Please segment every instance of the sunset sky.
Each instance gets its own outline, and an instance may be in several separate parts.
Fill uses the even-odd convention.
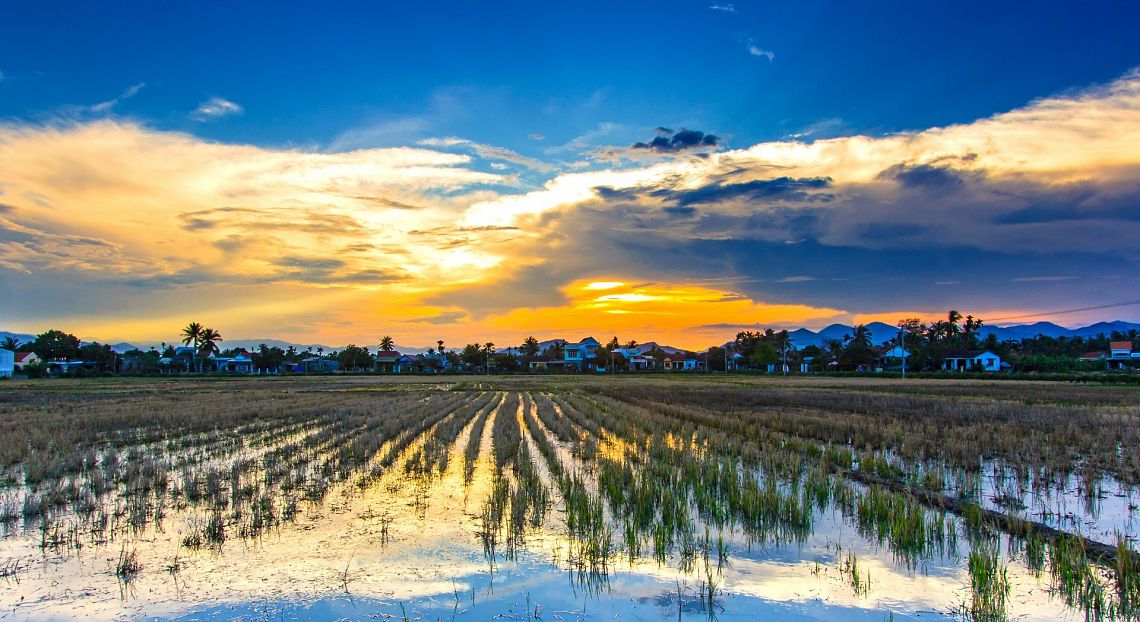
[[[1140,2],[981,3],[716,3],[321,3],[321,11],[279,3],[68,3],[8,3],[0,16],[0,330],[34,333],[54,327],[99,340],[171,341],[189,320],[215,327],[227,338],[279,338],[299,343],[374,344],[382,334],[412,346],[559,337],[633,338],[698,349],[756,325],[796,327],[940,315],[951,307],[989,319],[1140,299]],[[1071,325],[1117,319],[1140,321],[1140,304],[1084,313],[1034,317]]]

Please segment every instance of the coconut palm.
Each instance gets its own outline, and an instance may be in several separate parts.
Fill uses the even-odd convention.
[[[194,322],[190,322],[182,331],[182,341],[185,345],[192,346],[197,349],[202,335],[203,327],[200,323]]]
[[[211,328],[203,328],[198,338],[199,343],[198,352],[201,359],[205,359],[212,354],[216,354],[220,351],[216,343],[224,340],[220,333]]]
[[[17,351],[22,346],[19,340],[12,336],[9,336],[0,341],[0,349],[5,349],[13,351]]]
[[[385,336],[381,338],[379,345],[381,351],[391,351],[394,347],[394,339],[390,336]]]
[[[437,340],[438,349],[437,351],[442,355],[444,352],[444,340]]]

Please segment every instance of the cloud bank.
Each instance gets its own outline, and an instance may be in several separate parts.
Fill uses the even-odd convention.
[[[1109,299],[1140,283],[1140,74],[1132,72],[1108,84],[1045,98],[975,122],[887,135],[765,142],[725,151],[718,137],[698,130],[659,128],[657,137],[613,151],[647,157],[614,159],[606,169],[569,172],[509,150],[459,138],[430,139],[411,147],[325,152],[218,143],[117,120],[0,126],[0,314],[21,320],[9,329],[50,321],[92,334],[130,338],[163,337],[190,316],[213,315],[210,323],[243,333],[278,325],[328,342],[351,341],[382,331],[409,343],[482,337],[510,341],[522,333],[607,330],[697,346],[726,336],[711,328],[686,332],[698,314],[702,325],[822,323],[957,308],[1002,315]],[[517,192],[513,176],[480,170],[474,157],[548,176],[539,186]]]

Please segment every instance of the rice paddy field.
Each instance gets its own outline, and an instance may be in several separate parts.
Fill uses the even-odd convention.
[[[1134,388],[1039,382],[727,377],[491,377],[394,378],[387,377],[50,381],[0,384],[0,618],[17,620],[100,619],[699,620],[1135,620],[1140,618],[1140,391]]]

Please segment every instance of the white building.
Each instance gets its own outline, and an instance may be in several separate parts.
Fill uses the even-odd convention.
[[[999,355],[987,350],[983,351],[954,354],[946,357],[943,361],[942,370],[947,371],[970,371],[976,368],[986,372],[997,372],[1002,370],[1002,362]]]
[[[0,377],[5,378],[11,378],[14,372],[15,358],[15,354],[12,350],[0,349]]]

